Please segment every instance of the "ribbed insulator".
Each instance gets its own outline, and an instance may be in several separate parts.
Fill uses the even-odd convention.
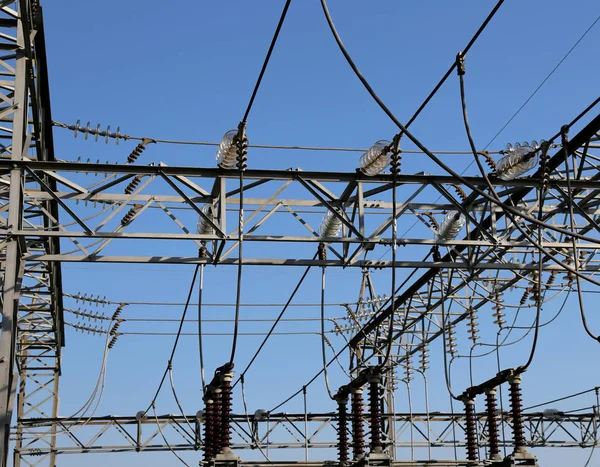
[[[429,367],[429,348],[427,343],[423,342],[421,349],[420,358],[420,363],[421,371],[425,372]]]
[[[471,461],[478,461],[478,446],[476,430],[475,404],[474,400],[465,400],[465,429],[467,440],[467,444],[466,448],[467,452],[467,459]]]
[[[480,336],[478,334],[479,331],[478,324],[477,310],[471,306],[469,310],[469,314],[468,329],[469,335],[468,339],[472,340],[475,345]]]
[[[525,306],[529,297],[531,292],[531,288],[529,287],[527,287],[524,292],[520,300],[519,305],[521,306]]]
[[[362,155],[359,161],[359,170],[367,176],[372,176],[377,175],[384,171],[391,161],[391,142],[384,140],[378,141]]]
[[[372,452],[382,447],[381,438],[381,425],[380,402],[379,395],[380,391],[379,382],[379,378],[375,377],[369,381],[369,399],[370,417],[369,421],[370,431],[370,446]]]
[[[197,233],[201,235],[214,235],[214,229],[208,221],[203,217],[199,216],[197,227]],[[214,208],[212,204],[206,204],[201,208],[201,212],[209,219],[214,223]]]
[[[142,205],[136,204],[134,204],[132,208],[127,212],[121,220],[121,225],[124,227],[128,225],[132,220],[136,213],[140,210],[141,206]]]
[[[319,230],[320,236],[325,237],[335,237],[339,236],[342,226],[342,220],[331,211],[329,209],[324,215]]]
[[[487,421],[490,459],[498,459],[500,456],[498,423],[497,414],[497,407],[496,390],[488,391],[486,395],[486,407]]]
[[[351,411],[352,409],[352,442],[354,459],[356,460],[363,456],[365,452],[364,430],[363,423],[363,398],[362,391],[363,390],[352,392]]]
[[[133,193],[140,183],[142,178],[142,176],[140,175],[136,175],[126,187],[123,192],[128,195]]]
[[[231,413],[232,401],[231,382],[231,378],[225,375],[221,385],[221,415],[220,438],[220,449],[223,450],[229,448],[231,444]]]
[[[413,365],[412,358],[412,354],[408,353],[406,354],[405,365],[405,379],[408,383],[412,380],[413,368],[412,363]]]
[[[218,166],[225,169],[232,169],[236,168],[237,162],[237,138],[238,130],[234,129],[229,131],[224,135],[217,151],[216,158]]]
[[[447,329],[446,350],[449,355],[453,357],[457,354],[456,335],[456,331],[454,326],[452,323],[448,323]]]
[[[535,140],[531,144],[525,141],[522,145],[517,142],[514,147],[508,143],[505,150],[505,156],[496,163],[496,172],[498,177],[503,180],[512,180],[524,174],[534,168],[538,162],[538,154],[540,146]]]
[[[204,440],[204,461],[209,462],[214,456],[214,410],[213,401],[210,399],[206,399],[205,403],[205,407]]]
[[[524,422],[522,412],[522,398],[520,386],[520,383],[517,379],[509,382],[510,392],[510,403],[513,422],[513,436],[515,449],[524,448],[526,445],[526,441],[524,433]]]
[[[138,144],[130,154],[127,159],[127,163],[131,164],[135,162],[143,152],[146,148],[146,143],[147,142],[143,141],[142,142]]]
[[[455,239],[458,234],[461,230],[465,224],[466,220],[463,214],[456,211],[451,211],[447,213],[438,230],[437,236],[437,240],[451,240]]]
[[[214,455],[215,455],[221,452],[221,444],[222,440],[221,436],[222,422],[221,394],[220,389],[214,391],[213,398],[213,434],[214,432],[213,441],[213,451]]]
[[[495,312],[491,315],[495,318],[494,323],[501,327],[507,322],[503,319],[505,315],[503,312],[504,307],[503,303],[504,301],[501,297],[500,292],[495,292],[491,295],[494,302],[494,306],[492,308]]]
[[[554,283],[555,282],[558,271],[554,270],[552,271],[551,271],[550,275],[545,285],[546,289],[549,289]]]
[[[338,401],[338,459],[340,463],[345,463],[349,460],[348,455],[348,446],[347,423],[347,398],[339,398]]]

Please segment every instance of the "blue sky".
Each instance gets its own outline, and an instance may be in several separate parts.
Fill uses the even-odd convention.
[[[64,123],[92,121],[134,136],[216,142],[241,119],[284,2],[108,1],[100,3],[65,0],[44,4],[53,118]],[[367,147],[379,139],[390,139],[397,129],[368,96],[339,53],[317,0],[294,0],[247,124],[250,143],[347,147]],[[330,10],[346,46],[367,79],[400,120],[405,122],[423,101],[496,2],[482,1],[330,1]],[[536,0],[527,2],[507,1],[467,56],[467,94],[471,127],[477,146],[483,149],[600,13],[596,0],[564,2]],[[508,142],[548,138],[598,96],[600,65],[596,59],[600,33],[598,24],[489,148],[497,152]],[[600,384],[588,365],[598,357],[598,345],[585,336],[578,320],[576,300],[570,299],[565,313],[542,333],[537,356],[524,381],[525,406]],[[192,274],[192,266],[65,265],[63,270],[65,293],[96,293],[115,301],[184,301]],[[173,337],[122,336],[109,357],[106,393],[97,414],[135,414],[149,403],[170,351]],[[320,368],[320,339],[316,336],[274,336],[246,379],[249,410],[272,407],[304,384]],[[452,76],[412,127],[414,134],[433,150],[468,150],[461,119],[457,76]],[[61,415],[69,415],[86,400],[98,370],[103,343],[101,338],[68,332],[61,389]],[[353,171],[360,154],[250,150],[248,166],[255,168]],[[284,303],[302,272],[299,268],[274,269],[256,268],[243,276],[242,303]],[[55,148],[58,159],[123,162],[135,143],[107,144],[74,139],[68,130],[55,130]],[[174,365],[175,378],[185,412],[194,413],[202,407],[198,371],[197,343],[194,337],[183,337]],[[214,167],[214,148],[158,145],[149,147],[138,162]],[[66,467],[81,465],[176,465],[177,460],[166,454],[62,456],[57,464]],[[234,302],[234,269],[230,267],[206,268],[205,302]],[[327,302],[339,303],[357,299],[360,271],[328,270]],[[443,379],[441,346],[433,346],[430,377],[431,410],[448,410],[449,402]],[[583,465],[588,452],[539,450],[541,466]],[[206,337],[208,373],[228,359],[231,337]],[[129,306],[125,317],[179,318],[182,307]],[[308,391],[310,412],[333,410],[321,378]],[[320,275],[312,270],[298,296],[298,303],[319,303]],[[402,167],[404,173],[435,170],[420,155],[406,155]],[[503,354],[506,366],[521,364],[531,343],[528,339]],[[262,337],[241,337],[238,367],[243,368]],[[457,361],[451,376],[457,393],[469,385],[466,361]],[[479,359],[473,365],[482,379],[495,374],[495,358]],[[278,308],[243,308],[242,318],[277,316]],[[318,331],[318,322],[282,323],[280,331]],[[160,413],[178,412],[166,387],[157,407]],[[318,307],[292,308],[287,317],[318,318]],[[444,159],[460,172],[470,163],[470,156],[450,156]],[[373,273],[381,294],[389,289],[389,271]],[[210,318],[232,318],[232,308],[205,310]],[[415,381],[413,404],[423,410],[422,382]],[[347,381],[341,370],[333,368],[329,377],[334,388]],[[207,332],[231,332],[231,323],[207,324]],[[153,251],[153,244],[143,242],[127,248],[130,253]],[[268,330],[266,323],[244,323],[243,332]],[[344,316],[341,306],[328,307],[327,317]],[[283,409],[290,412],[301,410],[301,399],[296,399]],[[174,331],[176,323],[153,325],[153,330]],[[583,398],[567,408],[590,405],[594,401]],[[139,220],[147,231],[153,230],[151,217]],[[397,410],[407,410],[405,396],[399,396]],[[191,465],[200,458],[195,452],[184,456]],[[193,213],[180,214],[194,226]],[[235,410],[243,410],[236,392]],[[494,336],[489,320],[486,336]],[[184,329],[194,333],[194,323]]]

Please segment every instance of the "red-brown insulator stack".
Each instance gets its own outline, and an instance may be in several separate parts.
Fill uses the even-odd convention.
[[[128,157],[127,159],[127,163],[131,163],[135,162],[146,148],[146,145],[149,143],[156,142],[148,138],[143,138],[141,142],[137,145]]]
[[[493,388],[486,391],[486,406],[489,447],[489,456],[491,460],[495,460],[500,459],[499,436],[497,413],[497,409],[496,388]]]
[[[213,452],[215,456],[221,452],[221,445],[222,439],[220,433],[221,433],[222,419],[221,394],[220,388],[216,388],[213,393]]]
[[[128,225],[132,220],[135,215],[140,209],[142,206],[139,204],[134,204],[132,208],[128,211],[122,219],[120,224],[124,227]]]
[[[465,428],[467,440],[467,459],[471,461],[478,461],[478,447],[476,430],[475,401],[474,399],[464,399],[465,409]]]
[[[342,396],[337,399],[338,405],[338,461],[341,463],[346,463],[348,460],[348,445],[347,422],[347,404],[348,400],[346,396]]]
[[[220,451],[230,448],[231,442],[231,429],[230,422],[232,402],[231,385],[231,381],[234,376],[230,373],[226,373],[222,375],[221,392],[221,401],[220,436]]]
[[[515,451],[525,451],[526,441],[524,433],[524,422],[522,412],[522,398],[520,384],[521,380],[521,376],[514,376],[509,380],[510,394],[510,399],[511,411],[513,422],[513,435]]]
[[[140,175],[136,175],[126,187],[123,192],[128,195],[133,193],[140,183],[142,178],[142,176]]]
[[[205,412],[204,435],[204,461],[209,462],[214,456],[214,406],[212,396],[207,396],[205,399]]]
[[[380,451],[382,446],[381,439],[381,424],[380,401],[379,397],[380,391],[379,385],[381,377],[378,373],[374,373],[369,378],[369,398],[370,418],[369,422],[370,426],[370,445],[371,451]]]
[[[351,411],[352,409],[352,434],[353,442],[352,442],[354,458],[356,460],[363,456],[365,451],[363,420],[363,393],[362,389],[355,389],[352,394]]]

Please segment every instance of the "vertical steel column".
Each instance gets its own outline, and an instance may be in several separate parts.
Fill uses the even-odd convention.
[[[0,467],[6,467],[8,460],[10,425],[12,417],[14,398],[14,375],[16,335],[21,263],[21,247],[17,238],[10,236],[12,232],[21,229],[23,208],[23,175],[21,169],[14,167],[10,173],[9,207],[7,231],[6,257],[2,295],[3,299],[2,308],[2,328],[0,332],[0,441],[1,445],[0,458]],[[17,42],[13,105],[14,105],[13,121],[12,148],[11,160],[18,161],[23,159],[24,144],[26,140],[28,103],[27,94],[27,59],[24,43],[23,18],[18,18],[17,23]]]

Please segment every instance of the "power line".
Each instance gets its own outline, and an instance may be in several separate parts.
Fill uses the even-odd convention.
[[[517,116],[531,100],[550,78],[568,57],[596,24],[600,19],[600,14],[580,37],[575,43],[536,88],[525,101],[486,145],[484,150],[488,148],[496,139]]]

